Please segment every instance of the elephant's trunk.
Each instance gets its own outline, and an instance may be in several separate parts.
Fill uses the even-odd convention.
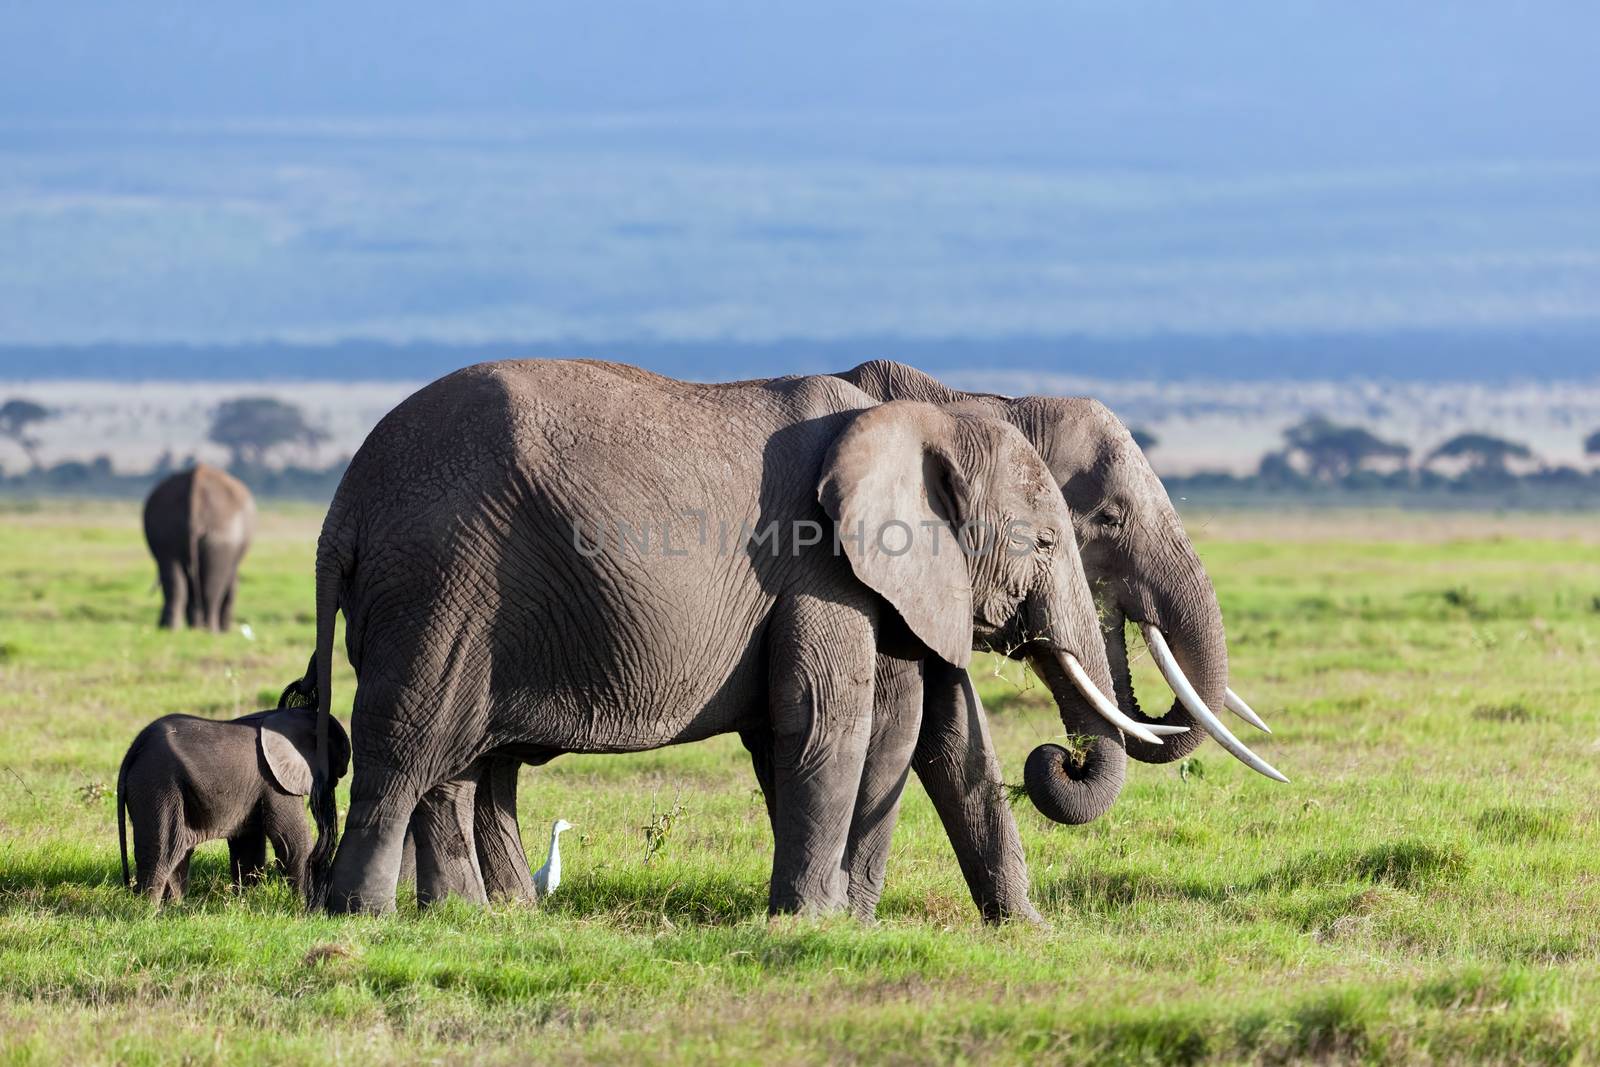
[[[1161,630],[1181,670],[1208,708],[1222,710],[1228,681],[1228,653],[1221,614],[1215,595],[1195,560],[1195,569],[1202,575],[1175,594],[1153,605],[1142,621]],[[1125,617],[1121,610],[1112,610],[1106,644],[1119,704],[1130,716],[1142,722],[1189,727],[1189,732],[1165,738],[1162,745],[1152,745],[1129,736],[1126,753],[1138,761],[1149,763],[1167,763],[1189,756],[1209,735],[1180,700],[1175,700],[1165,715],[1155,719],[1142,713],[1132,686],[1127,653]]]
[[[1072,681],[1059,651],[1043,651],[1028,658],[1035,672],[1047,683],[1060,711],[1062,723],[1074,740],[1074,750],[1052,744],[1038,746],[1029,756],[1024,767],[1024,782],[1029,798],[1041,814],[1055,822],[1074,825],[1090,822],[1106,812],[1117,799],[1125,779],[1127,758],[1122,733],[1093,711]]]

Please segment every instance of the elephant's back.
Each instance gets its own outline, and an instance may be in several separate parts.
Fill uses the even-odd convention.
[[[175,551],[186,552],[191,536],[209,535],[216,539],[232,541],[248,540],[254,526],[255,506],[253,496],[245,485],[226,471],[204,462],[165,478],[149,493],[144,506],[143,519],[147,540],[154,549],[159,544]]]
[[[191,491],[193,520],[209,542],[242,545],[247,543],[253,534],[256,510],[254,498],[246,485],[226,471],[208,464],[199,464],[192,473]]]
[[[143,525],[148,545],[155,552],[169,551],[186,554],[193,516],[193,492],[195,469],[191,468],[171,475],[157,484],[147,496],[143,510]]]
[[[506,492],[591,497],[595,488],[624,497],[654,488],[680,490],[686,470],[729,467],[736,458],[756,454],[786,416],[781,403],[755,389],[738,398],[627,366],[593,361],[529,360],[477,364],[443,377],[411,395],[380,421],[354,456],[336,496],[337,510],[355,513],[370,534],[395,535],[396,529],[369,527],[381,516],[403,511],[419,521],[422,515],[456,516]]]
[[[263,778],[254,727],[174,713],[147,724],[130,747],[124,783],[131,804],[146,808],[173,805],[183,808],[185,825],[200,831],[234,826],[246,820]]]
[[[741,683],[727,692],[727,711],[702,712],[725,681],[753,673],[760,629],[776,594],[765,567],[781,566],[738,549],[739,529],[819,511],[808,454],[820,460],[822,440],[796,442],[802,462],[769,464],[765,457],[777,429],[795,420],[791,397],[758,387],[739,392],[671,381],[634,368],[584,362],[527,361],[479,365],[446,377],[411,396],[374,429],[346,475],[328,522],[343,533],[350,567],[342,596],[354,662],[379,654],[398,666],[407,689],[435,687],[482,707],[472,694],[511,693],[522,706],[553,708],[580,727],[595,750],[640,746],[640,716],[650,711],[655,745],[695,731],[717,732],[725,715],[749,706]]]

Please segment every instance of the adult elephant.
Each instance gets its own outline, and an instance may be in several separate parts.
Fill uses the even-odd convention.
[[[1106,616],[1106,637],[1121,706],[1141,723],[1192,727],[1166,744],[1154,745],[1130,736],[1125,752],[1141,762],[1164,763],[1187,757],[1209,735],[1242,762],[1273,780],[1287,780],[1239,740],[1214,710],[1226,708],[1262,730],[1266,725],[1230,687],[1225,629],[1215,591],[1160,480],[1122,422],[1104,404],[1087,397],[1011,397],[953,390],[920,370],[892,361],[876,360],[838,375],[880,401],[912,399],[935,404],[948,411],[982,414],[1017,426],[1045,461],[1074,517],[1076,538],[1087,575]],[[1125,626],[1137,624],[1176,699],[1159,719],[1144,714],[1130,681]],[[1082,822],[1102,814],[1112,798],[1098,798],[1092,781],[1067,790],[1057,777],[1030,786],[1030,795],[1047,815],[1056,806],[1063,822]]]
[[[1112,678],[1066,506],[1046,467],[1019,431],[1003,421],[915,402],[879,404],[842,379],[816,378],[714,386],[677,382],[613,363],[524,361],[477,365],[441,379],[401,403],[370,434],[343,477],[318,541],[314,690],[322,722],[328,718],[334,615],[344,611],[348,655],[359,677],[351,728],[355,767],[345,833],[332,860],[326,905],[334,912],[392,908],[407,825],[471,836],[470,787],[492,757],[541,763],[565,752],[633,752],[734,731],[763,738],[770,754],[775,842],[770,911],[827,911],[847,906],[853,845],[885,842],[921,724],[923,663],[931,656],[960,668],[976,646],[1027,655],[1045,674],[1068,722],[1100,716],[1159,745],[1159,734],[1122,716],[1109,696]],[[335,840],[331,780],[320,771],[313,798],[320,834],[314,870],[322,871]],[[425,794],[441,817],[413,820]],[[419,882],[427,846],[418,834]]]
[[[1127,758],[1163,763],[1189,755],[1209,734],[1254,769],[1280,781],[1284,777],[1247,748],[1211,710],[1226,706],[1265,728],[1229,687],[1227,647],[1221,612],[1211,583],[1160,480],[1120,419],[1092,398],[1011,397],[955,391],[919,370],[893,361],[871,361],[837,375],[877,401],[916,400],[950,411],[1003,421],[1019,429],[1043,459],[1071,512],[1086,574],[1101,603],[1107,647],[1120,709],[1140,723],[1188,729],[1158,745],[1080,715],[1067,729],[1094,739],[1074,754],[1057,745],[1039,746],[1025,764],[1024,779],[1031,801],[1049,819],[1070,825],[1092,821],[1110,808],[1125,781]],[[1037,916],[1028,899],[1028,875],[1014,818],[999,789],[1000,769],[981,706],[965,670],[931,656],[925,667],[923,716],[913,764],[946,828],[976,904],[989,921]],[[516,762],[490,761],[477,785],[474,832],[487,894],[532,900],[531,880],[516,824]],[[1160,719],[1144,714],[1131,683],[1126,637],[1126,623],[1139,623],[1178,699]],[[760,736],[747,736],[759,779],[771,800],[766,750]]]
[[[162,480],[148,495],[142,515],[146,541],[156,561],[163,599],[159,623],[163,628],[176,628],[183,619],[189,627],[221,631],[231,628],[239,567],[254,535],[256,507],[252,496],[245,484],[218,468],[202,463]]]

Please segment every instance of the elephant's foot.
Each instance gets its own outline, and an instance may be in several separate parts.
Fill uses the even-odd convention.
[[[1026,869],[1019,857],[1010,865],[1011,871],[986,871],[980,875],[969,874],[969,889],[985,923],[995,925],[1014,923],[1041,925],[1045,922],[1028,897]]]
[[[802,892],[791,886],[781,888],[775,885],[769,897],[769,919],[778,919],[782,917],[819,918],[852,912],[841,880],[839,886],[829,889],[818,889],[812,892]]]
[[[1030,902],[1024,899],[1018,904],[1013,904],[1003,907],[987,908],[981,909],[985,922],[993,925],[1012,924],[1039,926],[1046,925],[1044,918]]]
[[[345,833],[339,844],[333,865],[331,884],[326,906],[331,914],[385,914],[394,910],[407,819],[357,820],[358,804],[352,806]]]

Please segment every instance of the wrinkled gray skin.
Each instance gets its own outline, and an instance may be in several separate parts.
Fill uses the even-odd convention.
[[[158,623],[164,628],[176,628],[183,619],[189,627],[218,631],[231,629],[239,565],[253,537],[256,507],[248,488],[226,472],[204,463],[173,475],[156,485],[145,502],[143,521],[146,540],[157,566],[164,601]]]
[[[1085,571],[1107,618],[1106,638],[1121,708],[1140,722],[1189,727],[1189,732],[1169,737],[1159,746],[1128,737],[1125,752],[1141,762],[1164,763],[1188,757],[1207,735],[1177,700],[1159,719],[1143,713],[1132,690],[1127,659],[1125,624],[1147,623],[1164,631],[1175,658],[1208,706],[1221,709],[1228,680],[1228,654],[1221,612],[1214,589],[1161,482],[1121,421],[1106,406],[1090,398],[1029,397],[1011,398],[953,390],[914,368],[890,361],[871,361],[840,375],[879,400],[914,399],[935,403],[951,411],[981,413],[1014,424],[1044,459],[1074,516],[1075,532]],[[1087,799],[1102,783],[1091,780],[1049,802],[1034,801],[1048,817],[1052,802],[1061,805],[1064,823],[1087,821],[1102,813],[1115,797]]]
[[[1164,717],[1155,720],[1141,712],[1129,675],[1125,623],[1148,622],[1162,629],[1188,677],[1211,707],[1221,707],[1228,674],[1226,641],[1216,595],[1161,482],[1123,424],[1103,404],[1088,398],[1004,397],[955,391],[914,368],[890,361],[871,361],[838,375],[876,400],[914,399],[1007,421],[1018,428],[1042,456],[1071,510],[1084,567],[1106,619],[1105,640],[1121,708],[1138,720],[1191,727],[1158,747],[1121,734],[1079,702],[1060,702],[1067,733],[1096,738],[1077,759],[1053,744],[1033,751],[1023,774],[1031,799],[1046,817],[1068,824],[1086,823],[1106,812],[1121,791],[1128,755],[1145,762],[1168,762],[1189,755],[1206,735],[1176,701]],[[1028,876],[1014,817],[996,787],[1001,771],[980,710],[967,706],[960,670],[931,656],[925,664],[922,724],[912,763],[946,828],[976,904],[989,921],[1037,918],[1027,896]],[[476,797],[478,856],[490,897],[534,899],[515,817],[516,767],[492,763]],[[762,737],[746,734],[758,776],[771,802],[770,775]],[[1040,672],[1054,690],[1061,686],[1058,667],[1045,661]]]
[[[676,382],[617,364],[529,361],[477,365],[435,382],[401,404],[372,431],[341,483],[318,542],[316,679],[303,682],[327,715],[334,612],[345,613],[348,654],[359,678],[351,727],[356,757],[346,829],[333,860],[326,906],[335,912],[391,909],[408,825],[417,835],[418,882],[482,884],[479,871],[427,873],[427,852],[474,852],[472,801],[487,756],[540,764],[565,752],[628,752],[737,731],[769,752],[775,848],[769,910],[815,913],[847,907],[859,850],[886,843],[922,720],[922,668],[930,656],[960,668],[976,647],[1025,651],[1042,662],[1073,654],[1107,693],[1111,672],[1063,498],[1037,454],[1007,422],[911,402],[880,405],[841,379],[817,378],[712,386]],[[1027,532],[1014,551],[958,552],[951,531],[973,521]],[[920,532],[908,552],[884,552],[872,536],[834,548],[824,531],[880,528],[892,519]],[[618,544],[616,523],[651,526],[655,549]],[[312,797],[319,827],[331,827],[332,785],[320,775]],[[777,543],[745,544],[739,529],[780,529]],[[790,534],[810,522],[820,545]],[[314,867],[326,856],[332,834],[322,832]],[[424,825],[445,842],[423,842]],[[1057,700],[1082,701],[1069,686]]]
[[[303,892],[311,842],[304,799],[311,790],[317,719],[313,708],[262,711],[226,722],[172,714],[152,722],[136,736],[124,758],[117,778],[117,810],[124,883],[129,881],[127,822],[132,820],[136,891],[157,903],[180,901],[187,889],[190,858],[195,847],[209,840],[228,839],[235,886],[252,884],[264,874],[268,840],[292,886]],[[349,742],[336,720],[330,724],[330,765],[337,779],[348,769]]]

